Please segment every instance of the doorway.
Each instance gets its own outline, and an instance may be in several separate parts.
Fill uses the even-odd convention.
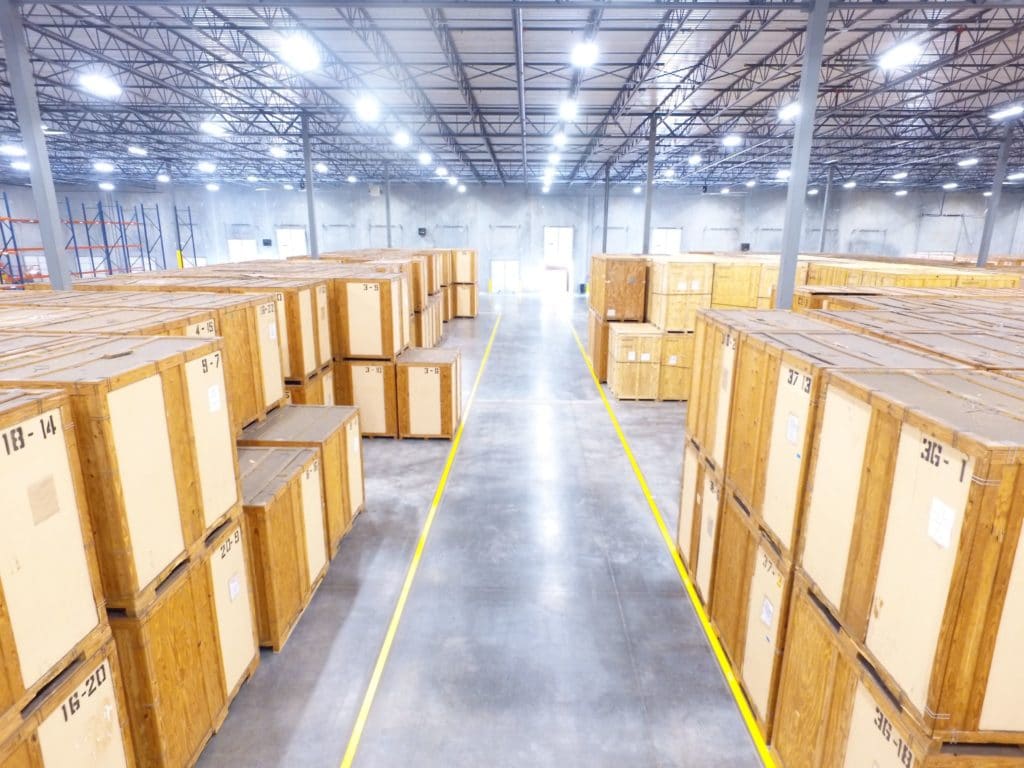
[[[309,254],[305,228],[295,227],[276,228],[276,237],[278,244],[278,258],[285,259],[295,256],[304,256]]]
[[[560,293],[568,293],[572,284],[573,268],[573,248],[574,228],[561,226],[544,226],[544,269],[543,288],[545,292]]]

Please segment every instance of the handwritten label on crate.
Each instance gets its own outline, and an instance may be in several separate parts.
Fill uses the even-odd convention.
[[[214,320],[211,319],[206,321],[189,325],[187,329],[186,335],[204,338],[207,338],[216,336],[216,328]]]
[[[83,682],[61,705],[61,711],[64,721],[68,722],[80,712],[84,702],[96,695],[110,680],[108,661],[104,661],[93,673],[86,678]]]

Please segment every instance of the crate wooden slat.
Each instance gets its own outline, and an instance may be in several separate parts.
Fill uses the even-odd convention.
[[[117,654],[113,641],[108,638],[90,657],[81,659],[33,704],[32,710],[20,728],[5,739],[0,737],[0,768],[54,768],[82,765],[98,768],[134,768],[136,763],[128,729],[127,708]]]
[[[367,436],[398,437],[396,368],[394,363],[374,360],[348,360],[337,363],[335,371],[336,403],[340,405],[353,405],[359,408],[362,434]]]
[[[317,405],[335,405],[335,397],[334,364],[329,362],[325,367],[301,383],[294,383],[290,382],[286,384],[290,402],[294,404]]]
[[[598,313],[591,309],[588,313],[588,354],[599,381],[603,383],[607,381],[608,363],[608,345],[609,323],[602,318]]]
[[[336,554],[342,539],[351,526],[353,520],[365,507],[365,488],[359,411],[356,407],[344,406],[321,407],[313,406],[286,406],[270,414],[266,421],[253,425],[246,429],[239,441],[242,447],[283,447],[316,449],[320,454],[329,546],[332,557]]]
[[[451,283],[477,283],[479,278],[478,263],[478,252],[474,249],[462,248],[452,250],[452,260]]]
[[[664,333],[662,339],[658,394],[658,399],[664,401],[686,401],[689,397],[692,375],[694,343],[695,333]]]
[[[144,309],[127,309],[24,306],[0,306],[0,330],[14,330],[21,329],[54,333],[102,333],[140,335],[165,335],[210,338],[218,335],[215,318],[212,312],[204,310]]]
[[[328,567],[327,541],[325,528],[319,454],[315,450],[296,448],[260,448],[246,447],[239,450],[246,523],[250,543],[259,643],[278,652],[283,648]]]
[[[653,325],[645,323],[627,323],[613,322],[608,324],[609,331],[608,346],[608,389],[620,399],[657,399],[660,379],[662,332]]]
[[[403,353],[396,359],[396,390],[399,430],[399,437],[428,437],[453,438],[461,420],[462,407],[461,396],[461,355],[458,349],[443,349],[425,350],[413,349]]]
[[[695,443],[688,439],[685,447],[679,522],[677,532],[677,543],[683,561],[704,604],[709,605],[712,594],[712,581],[721,507],[724,493],[722,481],[706,458],[701,455]]]
[[[1024,386],[1004,377],[977,371],[955,371],[938,373],[832,372],[824,378],[816,441],[809,477],[801,560],[821,597],[867,654],[926,734],[966,741],[1024,741],[1024,716],[1013,702],[1024,672],[1012,648],[1024,620],[1024,557],[1018,547],[1024,510],[1019,492],[1022,460]]]
[[[103,590],[108,606],[134,609],[153,596],[142,592],[155,586],[184,558],[190,546],[229,515],[238,500],[237,468],[225,394],[220,339],[203,340],[166,337],[120,337],[82,336],[72,349],[43,349],[0,360],[0,387],[48,386],[62,389],[69,394],[81,455],[85,492],[95,537]]]
[[[455,318],[475,318],[478,314],[478,292],[479,288],[477,284],[464,284],[460,283],[453,286],[453,311],[452,313]]]
[[[615,321],[643,321],[646,305],[646,280],[648,260],[644,257],[623,255],[596,254],[591,258],[589,288],[589,306],[605,319]]]
[[[338,305],[338,314],[345,320],[336,326],[335,358],[352,358],[392,360],[405,346],[404,326],[408,323],[408,312],[403,316],[401,297],[403,281],[396,276],[379,275],[375,276],[339,278],[339,284],[335,295]]]

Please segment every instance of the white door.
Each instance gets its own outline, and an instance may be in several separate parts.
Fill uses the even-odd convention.
[[[654,254],[669,255],[674,255],[681,252],[682,232],[682,228],[671,228],[659,227],[652,230],[651,247],[650,253]]]
[[[285,259],[294,256],[298,256],[309,255],[305,228],[295,227],[289,227],[285,228],[279,228],[275,231],[278,244],[277,252],[278,258]]]
[[[544,267],[543,290],[563,293],[568,292],[572,282],[573,266],[573,239],[574,231],[573,227],[544,226]]]
[[[255,239],[228,239],[228,258],[229,262],[240,262],[258,259],[258,254],[257,243]]]

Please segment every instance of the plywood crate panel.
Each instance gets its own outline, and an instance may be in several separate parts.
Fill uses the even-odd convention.
[[[68,397],[60,390],[40,391],[12,389],[0,391],[0,479],[6,498],[0,529],[0,739],[20,720],[20,713],[40,690],[109,636],[92,533],[88,517],[74,422]]]
[[[442,285],[446,283],[445,272],[451,272],[451,257],[448,253],[435,250],[417,251],[417,255],[424,259],[426,269],[425,280],[426,292],[432,295],[439,292]]]
[[[398,437],[398,421],[396,389],[396,367],[394,363],[371,360],[350,360],[337,363],[335,373],[336,395],[335,400],[340,405],[358,406],[362,433],[367,436]]]
[[[408,322],[408,313],[403,314],[401,297],[402,281],[400,277],[383,275],[370,277],[352,277],[340,278],[335,297],[338,303],[338,313],[342,319],[335,327],[335,358],[367,358],[391,360],[407,345],[403,329]]]
[[[665,333],[662,338],[658,393],[658,399],[664,401],[683,401],[688,400],[692,376],[694,333]]]
[[[657,399],[660,374],[662,332],[653,325],[645,323],[616,323],[609,323],[608,360],[608,388],[620,399]]]
[[[319,451],[327,524],[328,542],[332,556],[337,553],[341,540],[351,526],[353,520],[365,507],[365,489],[360,421],[358,408],[347,406],[286,406],[270,414],[267,420],[246,429],[239,441],[240,446],[310,448]]]
[[[20,728],[10,736],[0,739],[0,768],[72,768],[76,766],[89,766],[93,768],[134,768],[136,763],[127,725],[127,709],[117,656],[113,641],[108,639],[92,656],[78,660],[72,669],[34,703],[31,712]]]
[[[711,294],[711,305],[715,308],[757,308],[761,277],[762,264],[752,260],[728,260],[722,259],[715,262]]]
[[[280,652],[329,566],[319,452],[314,450],[297,448],[243,448],[239,451],[245,512],[252,558],[259,644]]]
[[[646,257],[625,255],[595,254],[591,259],[590,269],[589,300],[590,307],[606,320],[621,321],[643,321],[646,305],[646,282],[648,261]]]
[[[454,316],[454,284],[448,284],[441,289],[440,296],[442,301],[441,305],[443,322],[448,322],[452,320]]]
[[[479,278],[478,261],[478,251],[474,249],[461,248],[452,250],[452,264],[451,283],[477,283]]]
[[[165,335],[210,338],[217,335],[216,323],[212,312],[205,310],[146,309],[136,308],[83,308],[74,307],[8,306],[0,305],[0,330],[12,330],[21,329],[54,333],[101,333],[139,335]]]
[[[676,257],[655,256],[650,258],[647,286],[649,293],[668,295],[710,295],[712,291],[712,284],[714,272],[714,259],[707,257],[698,257],[683,255]]]
[[[413,350],[405,352],[396,359],[396,376],[399,437],[427,437],[452,438],[457,430],[462,415],[461,390],[461,353],[456,349]]]
[[[699,314],[694,340],[694,361],[689,404],[687,410],[687,432],[696,442],[707,459],[711,460],[718,471],[724,471],[725,466],[729,419],[731,413],[737,348],[742,333],[778,330],[835,332],[835,327],[793,312],[762,310],[702,310]]]
[[[782,768],[845,768],[849,766],[876,766],[880,768],[1009,768],[1024,764],[1024,750],[1017,746],[978,745],[947,743],[926,736],[900,707],[852,642],[807,589],[802,576],[795,576],[771,747]]]
[[[742,334],[737,351],[734,390],[728,434],[726,476],[743,506],[765,527],[779,548],[790,557],[796,544],[801,520],[800,511],[822,373],[829,369],[864,370],[933,370],[954,368],[956,364],[880,340],[849,332],[821,333],[770,332]]]
[[[1024,717],[1014,698],[1024,681],[1024,669],[1011,649],[1024,625],[1024,558],[1020,552],[1022,509],[1019,478],[1022,458],[1024,386],[1003,377],[978,371],[930,372],[833,372],[824,378],[817,436],[809,477],[801,561],[820,596],[876,665],[880,673],[927,734],[964,741],[1024,741]]]
[[[794,291],[793,310],[799,312],[806,312],[814,310],[830,308],[841,308],[829,306],[831,302],[850,302],[850,308],[856,308],[864,298],[867,303],[880,292],[870,289],[863,290],[851,289],[840,286],[797,286]]]
[[[609,323],[598,313],[591,308],[588,312],[588,354],[599,381],[603,383],[607,381],[608,361],[608,347]]]
[[[189,547],[228,516],[238,502],[238,482],[234,446],[225,395],[220,339],[200,340],[164,337],[117,337],[83,336],[74,350],[43,350],[0,361],[0,387],[46,386],[64,389],[69,395],[81,453],[85,489],[95,537],[105,599],[111,607],[130,608],[152,598],[151,590],[185,556]]]
[[[1024,336],[1017,337],[1006,334],[966,331],[934,332],[908,331],[893,333],[890,337],[894,342],[931,353],[956,362],[987,370],[1015,370],[1024,371]]]
[[[700,453],[696,445],[688,438],[685,449],[679,522],[677,532],[677,542],[681,556],[699,595],[707,606],[711,598],[714,561],[723,493],[723,484],[713,467]]]
[[[460,284],[453,285],[453,317],[460,318],[475,318],[478,313],[478,285],[474,283],[472,284]]]
[[[696,324],[696,317],[698,310],[712,307],[710,294],[698,295],[667,294],[651,293],[648,295],[647,312],[647,321],[666,331],[681,332],[694,331]]]
[[[286,383],[290,403],[298,405],[335,405],[334,363],[328,363],[325,367],[301,383]]]

